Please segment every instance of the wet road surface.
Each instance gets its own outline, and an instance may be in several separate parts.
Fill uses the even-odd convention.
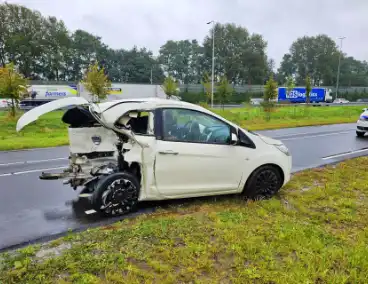
[[[83,204],[78,204],[78,207],[72,206],[72,200],[76,199],[78,194],[68,186],[63,186],[61,181],[41,181],[38,177],[42,171],[56,172],[67,166],[68,147],[51,148],[17,151],[0,152],[0,250],[12,246],[47,236],[57,235],[71,229],[83,229],[87,227],[99,225],[106,222],[84,214]],[[354,157],[368,154],[368,138],[357,138],[355,134],[355,124],[341,124],[337,125],[274,130],[257,132],[283,141],[292,153],[293,159],[293,172]],[[144,211],[153,211],[152,204],[140,209]]]

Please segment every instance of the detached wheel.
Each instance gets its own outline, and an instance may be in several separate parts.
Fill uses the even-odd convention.
[[[140,185],[136,177],[129,173],[117,173],[109,175],[103,178],[99,181],[93,194],[91,199],[92,207],[103,216],[114,216],[123,215],[127,213],[131,212],[135,210],[138,202],[140,187]]]
[[[273,197],[280,189],[283,183],[282,176],[279,170],[275,167],[266,165],[267,166],[262,166],[256,169],[250,176],[247,181],[244,189],[243,194],[246,198],[254,200],[260,200],[269,199]]]
[[[356,131],[356,135],[359,137],[363,137],[365,133],[365,132]]]

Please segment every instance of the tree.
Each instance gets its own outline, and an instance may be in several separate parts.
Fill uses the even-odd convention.
[[[205,72],[202,79],[201,84],[203,85],[205,93],[207,100],[207,102],[211,101],[212,89],[212,80],[208,73],[206,72]]]
[[[85,75],[83,80],[82,83],[87,90],[94,96],[94,101],[99,102],[102,100],[106,99],[109,92],[109,88],[111,87],[111,82],[108,78],[103,67],[99,69],[98,62],[97,62],[92,65],[89,66],[88,70]]]
[[[220,81],[217,87],[216,95],[217,99],[224,109],[224,104],[232,94],[233,92],[234,91],[232,86],[228,80],[225,76],[222,76]]]
[[[201,66],[200,62],[203,56],[203,48],[198,44],[197,40],[184,40],[178,41],[168,40],[160,49],[159,62],[161,63],[165,72],[169,75],[178,80],[182,83],[186,84],[196,82],[194,83],[199,83],[200,81]]]
[[[21,73],[28,78],[38,77],[36,75],[40,68],[40,60],[42,55],[47,50],[42,41],[43,36],[42,25],[42,17],[40,13],[19,5],[4,3],[6,4],[0,4],[0,14],[1,18],[0,29],[0,60],[2,61],[2,65],[12,62],[18,67],[20,73]]]
[[[266,115],[266,120],[270,120],[271,118],[271,113],[274,109],[275,105],[274,101],[277,97],[277,82],[273,79],[272,75],[266,83],[264,90],[264,94],[263,98],[264,100],[262,103],[263,110],[265,111]]]
[[[172,96],[177,95],[178,91],[178,86],[174,78],[170,76],[169,76],[164,80],[163,87],[164,91],[168,97],[170,99]]]
[[[306,90],[306,102],[309,106],[310,100],[310,93],[312,88],[311,85],[311,80],[309,75],[308,74],[305,80]]]
[[[334,85],[337,71],[339,52],[336,43],[331,38],[326,35],[319,35],[310,37],[306,36],[298,38],[297,40],[293,42],[290,48],[289,53],[284,55],[279,72],[285,76],[295,75],[297,85],[302,85],[308,73],[310,76],[311,82],[315,85]]]
[[[292,76],[288,76],[286,80],[286,90],[287,94],[290,94],[291,90],[292,92],[295,87],[295,81],[293,77]]]
[[[267,43],[260,34],[250,34],[246,28],[232,24],[216,24],[214,28],[215,40],[215,77],[219,77],[226,76],[231,83],[238,84],[263,84],[268,71],[266,51]],[[212,60],[212,29],[209,35],[204,40],[204,67],[207,71],[211,68]]]
[[[6,98],[10,98],[11,102],[10,115],[15,118],[16,110],[16,106],[22,97],[27,91],[28,80],[16,70],[13,63],[9,63],[4,67],[0,67],[0,93]]]

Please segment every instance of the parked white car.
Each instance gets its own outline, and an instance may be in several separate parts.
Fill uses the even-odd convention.
[[[46,180],[62,178],[75,189],[83,187],[80,196],[88,198],[93,209],[103,215],[119,215],[132,211],[139,201],[185,198],[191,197],[241,193],[248,198],[257,200],[271,198],[284,185],[289,181],[292,164],[292,158],[287,148],[282,142],[245,130],[216,114],[200,106],[180,101],[154,98],[123,100],[93,104],[80,97],[60,99],[29,110],[19,119],[16,127],[17,131],[36,120],[42,115],[53,110],[73,106],[62,117],[63,122],[69,124],[70,166],[62,174],[44,173],[39,177]]]
[[[363,113],[362,113],[357,121],[357,125],[356,134],[358,137],[363,137],[368,131],[368,109],[366,108],[362,109]]]
[[[9,99],[1,99],[0,97],[0,109],[5,109],[9,108],[9,107],[11,104],[11,100]]]
[[[338,98],[334,100],[333,103],[349,103],[349,101],[343,98]]]

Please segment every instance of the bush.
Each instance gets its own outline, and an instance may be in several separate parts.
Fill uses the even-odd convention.
[[[209,109],[210,107],[207,102],[199,102],[199,105],[204,108]]]

